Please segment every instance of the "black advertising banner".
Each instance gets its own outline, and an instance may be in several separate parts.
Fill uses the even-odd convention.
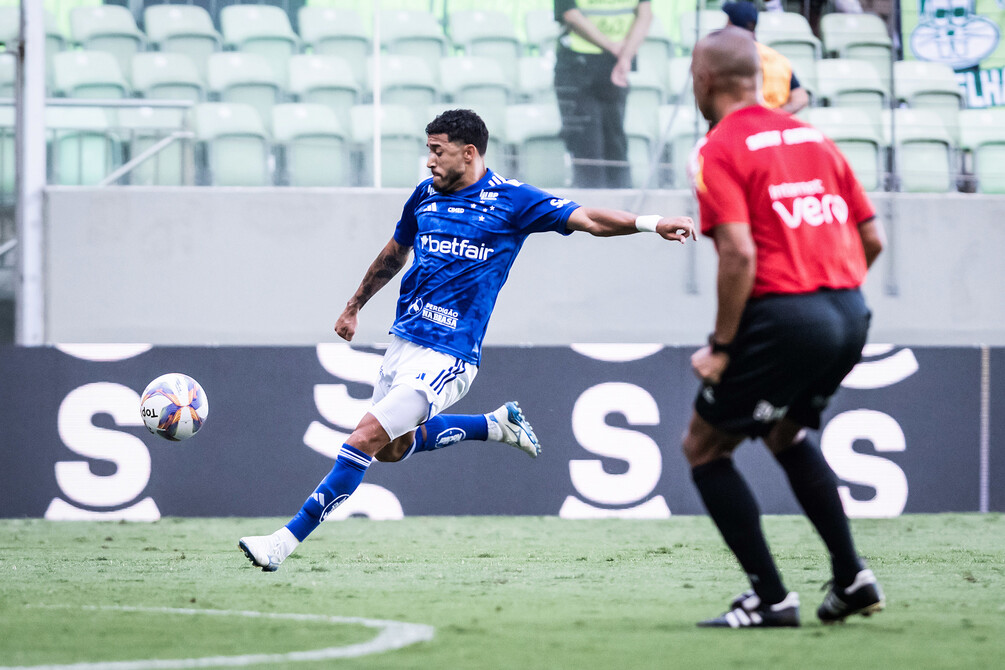
[[[382,350],[334,343],[308,347],[151,347],[147,345],[66,345],[50,348],[0,347],[0,517],[154,520],[163,516],[291,516],[330,468],[335,454],[367,407]],[[512,399],[518,400],[542,441],[544,453],[537,459],[496,443],[465,442],[395,464],[373,463],[357,493],[333,515],[396,519],[406,515],[490,514],[652,518],[704,513],[679,446],[698,387],[688,365],[692,349],[657,345],[576,345],[488,348],[471,392],[447,413],[485,413]],[[1005,479],[1005,457],[995,458],[994,445],[1003,445],[1003,402],[987,395],[987,367],[980,348],[908,348],[871,344],[833,401],[817,439],[842,482],[841,495],[851,517],[883,517],[915,512],[976,511],[990,498],[990,510],[1005,510],[1005,497],[995,485]],[[140,394],[150,380],[166,372],[184,372],[199,381],[209,397],[209,416],[200,433],[185,442],[169,442],[147,432],[139,413]],[[737,451],[737,461],[766,513],[798,513],[784,477],[761,443],[746,443]],[[991,350],[990,380],[1005,378],[1004,350]]]

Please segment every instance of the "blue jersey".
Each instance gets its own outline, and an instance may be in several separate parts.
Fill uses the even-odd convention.
[[[503,178],[489,170],[478,182],[457,192],[441,193],[432,186],[432,177],[420,183],[406,203],[394,233],[395,242],[414,249],[413,263],[402,279],[395,321],[390,332],[407,340],[476,365],[480,359],[482,341],[499,293],[527,235],[537,232],[552,231],[567,235],[566,221],[578,204],[554,196],[532,186]]]

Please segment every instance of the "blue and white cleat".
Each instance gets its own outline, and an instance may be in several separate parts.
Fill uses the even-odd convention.
[[[541,446],[530,423],[526,420],[517,402],[511,400],[487,416],[494,422],[501,430],[502,437],[500,441],[515,447],[523,451],[534,459],[541,453]]]
[[[238,546],[255,566],[260,568],[265,572],[273,572],[277,570],[285,558],[280,540],[273,535],[265,536],[250,536],[241,538]]]

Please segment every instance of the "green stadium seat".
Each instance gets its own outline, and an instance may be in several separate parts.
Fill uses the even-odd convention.
[[[667,82],[668,102],[674,103],[679,102],[686,104],[693,104],[694,96],[690,70],[691,64],[691,55],[673,57],[668,62],[668,77]]]
[[[51,12],[44,11],[44,23],[46,38],[46,72],[47,86],[51,87],[53,79],[52,70],[53,57],[56,53],[65,50],[67,41],[60,29],[57,20]],[[20,28],[20,8],[16,5],[0,7],[0,39],[7,51],[16,51]]]
[[[326,105],[306,103],[288,103],[275,106],[273,110],[273,136],[274,147],[277,151],[277,173],[282,176],[276,182],[292,186],[351,186],[349,139],[347,129],[343,128],[334,112]]]
[[[403,105],[413,109],[422,109],[439,99],[439,92],[434,75],[429,69],[424,60],[416,56],[385,54],[380,59],[380,72],[377,71],[376,62],[373,58],[368,59],[369,83],[368,87],[372,92],[377,77],[380,76],[381,104]]]
[[[856,107],[868,111],[874,120],[878,122],[880,111],[888,106],[888,91],[872,63],[863,60],[835,58],[823,59],[816,64],[818,82],[816,92],[817,99],[832,107]]]
[[[571,181],[571,163],[568,158],[564,142],[560,135],[562,123],[557,104],[530,104],[512,104],[506,108],[506,140],[510,146],[515,159],[516,178],[542,188],[559,188],[568,186]]]
[[[562,25],[554,19],[554,9],[532,9],[527,11],[524,16],[524,25],[526,37],[525,49],[528,55],[536,55],[541,56],[555,53],[557,48],[557,41],[562,31]]]
[[[253,106],[241,103],[201,103],[193,108],[193,125],[203,156],[204,173],[197,181],[216,186],[265,186],[271,183],[269,164],[270,148],[265,128],[259,115]]]
[[[298,11],[298,16],[301,38],[315,55],[332,55],[344,58],[351,66],[354,77],[361,85],[367,83],[367,60],[371,55],[372,50],[370,38],[358,13],[353,10],[314,6],[303,6]]]
[[[186,110],[166,108],[133,107],[117,110],[117,130],[125,144],[129,160],[133,160],[173,133],[188,130]],[[128,172],[128,183],[132,185],[157,186],[173,186],[190,185],[194,182],[195,168],[192,140],[177,138]]]
[[[1005,106],[982,109],[965,109],[960,112],[960,148],[969,155],[972,162],[972,170],[977,179],[977,189],[983,193],[1005,194]]]
[[[138,28],[131,12],[124,7],[116,5],[102,5],[90,7],[85,6],[73,8],[70,12],[71,39],[84,50],[109,52],[114,55],[122,72],[127,75],[131,72],[132,56],[146,48],[146,38]]]
[[[452,49],[440,23],[433,14],[427,11],[407,10],[385,10],[380,13],[381,44],[387,53],[398,55],[414,56],[423,60],[434,77],[439,77],[439,60],[451,53]]]
[[[668,62],[674,55],[674,49],[672,41],[659,16],[653,15],[648,34],[638,50],[636,60],[638,70],[644,72],[652,72],[660,82],[666,82],[668,75]]]
[[[884,143],[879,131],[876,118],[863,110],[852,107],[809,107],[804,110],[806,122],[817,128],[832,140],[845,156],[863,187],[868,191],[880,190],[883,183],[882,176],[884,172]]]
[[[205,87],[196,65],[188,55],[182,53],[164,52],[143,52],[135,55],[132,64],[132,79],[135,91],[146,98],[156,99],[187,100],[193,102],[201,102],[205,100]]]
[[[503,128],[505,124],[505,109],[513,97],[511,86],[503,70],[495,60],[489,58],[469,56],[454,56],[445,58],[440,61],[442,88],[454,108],[470,108],[480,115],[489,128]]]
[[[517,94],[518,102],[546,103],[557,104],[557,100],[554,88],[554,76],[555,62],[554,57],[546,56],[525,56],[520,58],[518,65],[518,73]]]
[[[66,97],[115,99],[129,97],[130,88],[122,74],[119,64],[115,56],[108,52],[79,50],[81,51],[65,51],[55,54],[53,64],[53,86],[56,93]]]
[[[954,71],[950,66],[943,63],[913,60],[915,61],[897,61],[894,65],[894,88],[898,100],[916,109],[929,109],[939,114],[955,143],[959,138],[959,113],[965,102]]]
[[[893,148],[895,155],[896,172],[900,180],[900,190],[908,192],[946,192],[955,190],[955,179],[953,142],[939,115],[931,110],[902,108],[891,110],[884,110],[881,119],[884,144]]]
[[[351,110],[352,138],[360,157],[359,176],[365,185],[373,185],[372,177],[375,167],[373,148],[375,134],[379,124],[381,141],[381,187],[412,188],[427,175],[425,167],[426,141],[423,121],[416,118],[414,110],[425,109],[387,103],[378,109],[371,105],[358,105]]]
[[[648,127],[650,136],[655,136],[657,129],[659,107],[666,102],[665,78],[658,78],[654,70],[640,70],[629,73],[629,86],[626,103],[626,109],[632,109],[638,119],[645,120]]]
[[[208,62],[208,78],[209,90],[217,96],[221,102],[248,104],[255,108],[264,124],[270,122],[271,108],[281,101],[281,88],[267,59],[259,54],[240,52],[219,52],[211,55]]]
[[[670,171],[666,176],[666,185],[677,190],[690,188],[687,175],[688,162],[694,147],[708,130],[708,124],[696,111],[692,105],[664,105],[659,108],[659,120],[660,136],[663,142],[663,147],[666,152]]]
[[[9,204],[16,201],[15,189],[16,185],[15,130],[15,108],[11,106],[0,106],[0,203]]]
[[[208,60],[210,55],[221,50],[223,38],[215,28],[208,12],[202,7],[195,5],[163,4],[147,6],[144,11],[144,24],[149,42],[162,52],[183,53],[191,58],[204,81],[208,80]]]
[[[650,110],[643,112],[642,108],[628,106],[626,110],[625,121],[625,132],[628,150],[628,160],[630,169],[632,188],[644,188],[648,186],[655,186],[658,182],[649,179],[650,167],[657,142],[655,131],[657,123],[654,113]]]
[[[874,64],[882,80],[888,85],[890,78],[890,69],[893,61],[894,49],[885,22],[875,14],[853,14],[838,12],[823,15],[820,20],[820,29],[824,56],[866,60]]]
[[[220,12],[220,23],[225,45],[245,53],[253,53],[263,56],[268,62],[280,86],[285,88],[287,84],[289,58],[300,51],[300,38],[293,30],[287,13],[277,6],[240,4],[224,6]]]
[[[107,115],[100,108],[48,106],[45,111],[45,121],[48,134],[49,155],[49,184],[95,186],[122,163],[122,147],[117,136],[110,128]]]
[[[678,44],[685,54],[690,54],[698,39],[726,26],[728,19],[727,15],[719,9],[703,9],[699,10],[688,10],[679,13],[677,24],[678,31],[676,36]]]
[[[332,109],[343,129],[350,129],[350,109],[361,102],[361,91],[359,83],[354,79],[348,62],[339,56],[301,54],[292,57],[289,66],[290,93],[296,96],[300,102],[323,104]]]
[[[0,98],[15,98],[16,73],[17,61],[13,53],[6,52],[0,52]]]
[[[465,55],[486,57],[494,59],[502,66],[509,82],[515,86],[517,79],[517,63],[524,50],[516,32],[514,24],[509,14],[499,11],[462,10],[451,12],[448,17],[448,32],[454,44],[462,49]]]

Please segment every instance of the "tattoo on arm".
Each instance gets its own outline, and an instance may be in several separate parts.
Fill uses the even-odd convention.
[[[392,242],[383,249],[368,269],[354,297],[354,301],[360,308],[392,279],[401,269],[407,260],[410,249]]]

